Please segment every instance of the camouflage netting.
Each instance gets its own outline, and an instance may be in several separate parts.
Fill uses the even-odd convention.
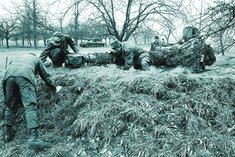
[[[113,55],[109,53],[105,53],[104,51],[104,53],[100,52],[101,53],[87,53],[89,54],[85,55],[86,61],[87,64],[92,65],[101,65],[112,64],[114,61]]]
[[[19,128],[16,139],[11,143],[6,145],[0,142],[0,156],[11,156],[12,151],[20,156],[37,156],[58,157],[62,156],[71,157],[79,156],[86,157],[138,157],[162,157],[211,156],[215,157],[228,156],[233,156],[235,153],[235,96],[235,80],[228,77],[225,78],[217,77],[218,78],[194,76],[191,77],[186,74],[165,74],[157,75],[153,72],[122,71],[112,67],[94,67],[88,67],[60,72],[57,70],[54,71],[58,84],[64,86],[61,92],[56,95],[51,94],[43,82],[39,81],[38,87],[38,102],[40,109],[40,117],[42,124],[40,131],[43,138],[53,142],[54,146],[46,151],[37,153],[29,151],[24,144],[27,140],[27,130],[25,126],[25,119],[21,117],[18,123]]]
[[[203,65],[206,66],[212,65],[216,60],[215,56],[214,51],[211,46],[206,44],[198,39],[193,38],[187,42],[184,43],[180,45],[176,44],[172,46],[162,47],[157,47],[156,46],[155,51],[149,51],[149,56],[151,64],[155,66],[177,66],[181,65],[182,66],[189,67],[193,65],[195,63],[200,61],[203,62]],[[116,58],[115,54],[104,52],[95,52],[93,53],[86,53],[82,55],[78,56],[71,54],[70,67],[79,67],[85,63],[89,65],[100,65],[115,64],[115,58]],[[80,60],[82,59],[78,57],[84,57],[83,61]]]
[[[73,68],[80,68],[81,66],[88,65],[94,65],[92,66],[99,65],[103,65],[112,64],[114,62],[114,58],[112,54],[105,52],[98,52],[100,53],[95,52],[94,53],[76,54],[70,54],[66,55],[65,64],[66,67]]]
[[[179,65],[188,67],[192,66],[195,62],[200,61],[202,57],[203,54],[204,56],[204,64],[207,66],[212,65],[216,60],[214,52],[210,45],[205,44],[204,42],[200,41],[197,39],[191,39],[191,40],[181,45],[176,45],[165,47],[159,47],[155,48],[158,50],[149,52],[150,58],[152,65],[159,66],[177,66]]]

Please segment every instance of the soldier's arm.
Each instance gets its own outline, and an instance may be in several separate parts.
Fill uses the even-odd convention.
[[[39,58],[42,62],[45,62],[50,53],[53,48],[53,45],[50,43],[47,44],[47,45],[40,55]]]
[[[126,70],[130,69],[133,64],[133,60],[134,54],[131,50],[126,50],[125,53],[125,63],[123,69]]]
[[[150,51],[153,51],[154,49],[154,45],[155,44],[151,43]]]
[[[66,40],[67,40],[67,42],[71,48],[74,52],[75,53],[79,52],[79,50],[78,50],[76,41],[72,38],[68,36]]]
[[[56,90],[56,86],[54,85],[54,81],[52,80],[51,75],[47,72],[46,68],[42,62],[41,60],[38,61],[37,70],[39,74],[42,79],[51,90],[55,92]]]

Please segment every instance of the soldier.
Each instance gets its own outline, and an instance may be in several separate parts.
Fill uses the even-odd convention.
[[[161,42],[160,41],[159,36],[155,36],[155,41],[151,43],[150,51],[154,51],[157,49],[155,48],[161,46]]]
[[[121,65],[123,70],[127,70],[131,68],[134,64],[134,68],[137,69],[145,70],[149,70],[150,65],[149,56],[148,52],[142,49],[131,45],[125,42],[113,41],[115,42],[111,43],[111,47],[115,51],[111,52],[115,57],[115,62],[117,65]]]
[[[60,32],[55,32],[52,36],[52,37],[48,39],[46,47],[41,54],[39,58],[45,63],[48,56],[52,61],[54,67],[61,67],[64,62],[65,62],[65,58],[68,53],[69,53],[68,48],[69,45],[75,54],[76,53],[79,51],[76,46],[78,46],[77,45],[73,38]]]
[[[164,38],[162,38],[161,46],[164,46],[162,47],[166,46],[166,43]]]
[[[50,74],[46,70],[44,65],[40,59],[33,54],[27,54],[23,57],[14,58],[11,62],[6,70],[3,80],[3,89],[5,101],[4,126],[4,140],[6,143],[11,141],[14,136],[14,132],[13,127],[15,123],[17,109],[19,108],[18,104],[20,99],[24,107],[26,120],[30,135],[28,143],[30,148],[32,146],[39,147],[48,147],[49,143],[45,142],[38,137],[38,132],[39,122],[37,114],[37,108],[36,89],[35,74],[39,74],[49,88],[55,93],[61,86],[55,87]]]

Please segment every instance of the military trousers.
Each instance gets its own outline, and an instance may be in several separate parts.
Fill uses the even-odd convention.
[[[135,69],[148,70],[150,69],[150,63],[149,54],[146,52],[141,53],[138,57],[134,57],[134,67]]]
[[[28,129],[37,128],[39,127],[39,122],[37,112],[37,111],[36,88],[34,86],[30,81],[25,78],[21,77],[9,77],[4,83],[4,90],[5,104],[4,123],[7,125],[13,125],[15,124],[16,116],[17,111],[21,105],[19,104],[22,103],[24,108],[27,125]],[[19,103],[18,99],[19,100],[21,101]]]
[[[62,65],[65,61],[66,54],[65,53],[62,49],[58,48],[53,49],[50,53],[49,57],[52,61],[53,65],[56,67],[61,67]]]

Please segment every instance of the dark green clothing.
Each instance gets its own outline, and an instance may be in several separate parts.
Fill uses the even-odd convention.
[[[19,96],[21,101],[24,107],[27,126],[30,129],[39,127],[39,121],[37,115],[37,111],[36,90],[32,83],[28,80],[22,77],[10,77],[6,80],[5,85],[5,104],[6,104],[5,108],[4,123],[7,125],[13,125],[15,124],[16,116],[17,109],[19,108],[19,104],[18,100]]]
[[[129,46],[128,43],[121,43],[121,49],[115,51],[114,53],[116,53],[117,59],[123,59],[122,64],[123,62],[123,69],[126,70],[130,69],[133,65],[135,69],[148,70],[150,65],[149,56],[148,52],[141,48],[140,48],[133,46]]]
[[[51,90],[56,91],[56,87],[53,85],[53,81],[51,80],[51,76],[46,70],[41,60],[33,54],[28,54],[23,57],[14,58],[9,64],[4,76],[3,81],[3,87],[5,102],[5,114],[4,118],[5,124],[14,125],[16,116],[16,112],[19,106],[19,100],[21,101],[24,107],[25,111],[26,119],[28,128],[37,128],[39,125],[37,114],[36,88],[35,79],[36,74],[39,74],[42,79],[44,80]]]
[[[53,90],[57,90],[54,88],[57,88],[53,85],[53,81],[51,79],[51,75],[47,72],[45,67],[41,60],[33,54],[28,54],[23,57],[24,58],[19,57],[15,58],[14,59],[10,61],[10,64],[7,69],[4,76],[3,81],[7,79],[8,77],[13,76],[19,76],[23,77],[27,79],[36,87],[35,82],[35,78],[36,74],[40,74],[39,75],[43,80],[46,84],[48,86]]]
[[[160,40],[159,42],[158,40],[151,43],[150,51],[156,51],[156,48],[160,46],[161,46]]]
[[[74,52],[75,53],[79,52],[78,51],[76,42],[75,43],[74,39],[67,35],[65,35],[61,44],[58,46],[53,45],[51,39],[48,39],[47,44],[45,48],[42,53],[41,53],[39,58],[43,61],[41,62],[45,62],[47,57],[52,58],[51,53],[54,49],[59,48],[64,54],[65,55],[69,53],[68,48],[69,45]]]

